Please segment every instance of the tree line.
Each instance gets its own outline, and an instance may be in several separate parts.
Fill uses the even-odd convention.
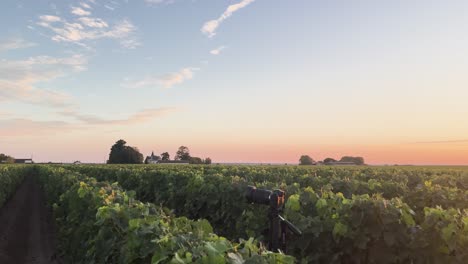
[[[0,163],[13,163],[15,162],[15,158],[12,157],[2,153],[0,153]]]
[[[312,158],[308,155],[302,155],[299,160],[299,165],[313,165],[322,164],[327,165],[344,164],[348,163],[356,165],[365,165],[364,158],[362,157],[347,156],[343,156],[340,160],[337,160],[333,158],[326,158],[322,161],[317,162]]]
[[[163,163],[168,163],[171,161],[169,152],[164,152],[159,155],[161,156],[155,156],[153,153],[145,159],[142,153],[141,154],[137,147],[127,146],[127,142],[121,138],[112,146],[109,155],[108,164],[136,164],[149,163],[150,158],[154,158]],[[209,157],[204,159],[199,157],[195,157],[191,156],[189,148],[185,146],[180,146],[177,151],[173,161],[178,162],[183,162],[193,164],[211,164],[212,161]]]

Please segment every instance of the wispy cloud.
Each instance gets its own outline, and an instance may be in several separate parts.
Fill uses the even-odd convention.
[[[145,0],[146,3],[151,4],[160,4],[165,2],[167,0]]]
[[[199,68],[194,68],[188,67],[190,68],[184,68],[177,72],[170,73],[160,76],[155,77],[153,76],[149,76],[140,81],[132,82],[128,80],[122,85],[130,88],[137,88],[149,86],[157,86],[166,88],[170,88],[174,86],[182,83],[193,78],[195,72]]]
[[[46,23],[52,23],[61,21],[61,18],[57,16],[49,15],[43,15],[39,17],[41,21],[41,22]]]
[[[35,43],[29,42],[21,38],[12,38],[0,43],[0,52],[6,51],[31,47],[36,45]]]
[[[99,18],[83,17],[81,17],[77,19],[79,20],[82,25],[92,28],[106,28],[108,27],[108,23],[103,20]]]
[[[143,110],[131,115],[127,118],[123,119],[106,119],[99,117],[95,115],[90,115],[82,114],[76,111],[64,111],[58,113],[64,116],[73,118],[78,121],[82,124],[91,125],[129,125],[147,122],[159,117],[165,116],[175,112],[179,109],[172,107],[165,107],[163,108],[159,108],[147,109]]]
[[[69,22],[62,18],[55,16],[46,15],[44,16],[40,16],[37,24],[42,27],[49,29],[56,34],[51,37],[52,41],[61,42],[68,42],[77,44],[83,46],[85,41],[107,38],[120,40],[121,46],[132,49],[140,45],[139,41],[135,38],[134,33],[138,30],[129,20],[125,19],[117,23],[110,27],[108,23],[101,18],[85,17],[78,17],[74,22]]]
[[[142,45],[138,40],[134,39],[125,39],[127,40],[123,40],[120,42],[121,46],[127,49],[134,49]]]
[[[464,143],[468,143],[468,139],[455,139],[451,140],[447,140],[431,141],[426,141],[412,142],[409,144],[449,144]]]
[[[166,4],[171,4],[175,2],[175,0],[145,0],[146,3],[151,5]]]
[[[216,19],[206,22],[201,29],[202,33],[206,35],[211,38],[212,37],[216,35],[216,31],[220,24],[225,20],[231,16],[235,12],[247,6],[255,1],[256,0],[242,0],[242,1],[236,4],[230,5],[220,17]]]
[[[92,9],[92,7],[88,4],[84,2],[80,2],[80,6],[87,9]]]
[[[223,46],[221,46],[217,48],[210,51],[210,54],[214,55],[218,55],[227,47]]]
[[[0,111],[0,118],[3,118],[8,117],[14,115],[12,113],[4,111]]]
[[[46,56],[40,56],[34,57],[24,60],[2,60],[0,64],[0,101],[15,101],[52,107],[60,107],[62,108],[71,106],[74,103],[72,97],[67,94],[60,91],[56,91],[37,87],[37,83],[46,83],[71,72],[78,72],[86,69],[87,62],[87,58],[81,55],[72,55],[74,56],[63,58],[57,58]]]
[[[54,134],[88,129],[96,127],[113,127],[134,125],[141,124],[152,121],[156,119],[178,111],[178,109],[173,107],[167,107],[161,108],[146,109],[135,113],[123,119],[106,119],[92,115],[84,115],[75,111],[65,111],[57,113],[72,120],[67,121],[61,120],[53,120],[41,121],[23,118],[0,119],[0,138],[24,136],[39,136],[52,133]]]
[[[105,8],[111,11],[114,11],[115,9],[116,8],[108,5],[104,5]]]
[[[16,118],[17,119],[0,120],[0,137],[7,137],[30,136],[38,136],[46,134],[53,133],[53,134],[76,130],[78,128],[71,124],[61,121],[36,121],[28,119],[24,119]]]
[[[87,16],[91,15],[91,12],[83,9],[84,8],[78,7],[71,7],[71,13],[78,16]]]

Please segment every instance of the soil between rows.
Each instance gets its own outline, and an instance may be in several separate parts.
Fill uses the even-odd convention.
[[[55,235],[51,212],[46,206],[44,194],[39,185],[32,176],[27,176],[19,187],[14,195],[0,210],[0,263],[10,264],[32,263],[30,264],[61,263],[55,256]]]

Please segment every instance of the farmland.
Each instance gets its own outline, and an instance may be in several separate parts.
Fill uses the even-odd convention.
[[[48,206],[53,212],[56,231],[57,256],[67,263],[295,263],[464,263],[468,257],[468,167],[393,167],[259,166],[106,165],[51,166],[47,165],[21,166],[0,166],[0,205],[8,206],[15,198],[15,189],[27,182],[34,182],[43,190]],[[263,244],[268,223],[268,206],[247,203],[244,192],[249,184],[265,189],[283,189],[286,193],[286,201],[282,215],[302,231],[302,236],[288,235],[286,254],[268,252]]]

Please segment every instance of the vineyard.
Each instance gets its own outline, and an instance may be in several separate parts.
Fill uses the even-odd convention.
[[[31,177],[43,190],[48,206],[52,210],[57,233],[57,254],[64,263],[372,263],[465,263],[468,258],[468,168],[459,167],[404,167],[250,166],[111,165],[94,166],[88,165],[60,166],[37,165],[33,166],[0,166],[0,206],[7,203],[26,176]],[[286,254],[269,252],[263,242],[269,225],[267,206],[249,203],[245,198],[245,190],[250,184],[265,189],[283,189],[286,193],[286,201],[282,215],[302,231],[302,236],[288,235]]]

